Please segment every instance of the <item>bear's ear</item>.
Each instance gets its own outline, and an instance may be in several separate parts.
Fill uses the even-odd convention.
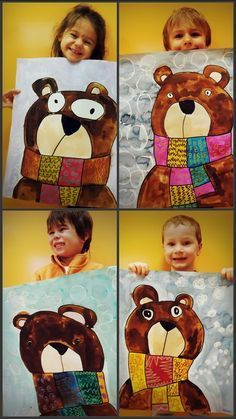
[[[32,85],[34,92],[40,97],[45,95],[48,94],[54,93],[58,91],[58,87],[56,82],[55,79],[51,78],[43,78],[35,81]]]
[[[173,74],[171,70],[168,66],[163,66],[158,68],[157,68],[154,73],[154,80],[156,81],[158,85],[162,86],[167,77]]]
[[[30,314],[26,312],[23,311],[19,313],[13,318],[13,323],[16,328],[21,329],[22,329],[26,321],[30,316]]]
[[[175,302],[180,303],[186,306],[186,307],[191,309],[193,305],[193,299],[190,295],[186,294],[181,294],[177,295],[177,296],[175,300]]]
[[[157,291],[152,286],[148,285],[138,285],[134,290],[132,296],[133,294],[133,299],[137,307],[148,302],[158,302],[159,299]]]
[[[228,83],[230,79],[230,76],[227,70],[220,66],[214,65],[209,65],[205,67],[203,73],[206,77],[209,77],[216,81],[216,82],[220,87],[224,88]]]
[[[73,319],[91,328],[93,327],[97,320],[97,318],[96,314],[93,310],[86,308],[82,306],[74,305],[64,305],[60,307],[59,306],[58,313],[60,314]]]
[[[94,82],[90,83],[87,87],[86,92],[94,94],[103,94],[108,95],[108,91],[107,90],[103,85],[96,82]]]

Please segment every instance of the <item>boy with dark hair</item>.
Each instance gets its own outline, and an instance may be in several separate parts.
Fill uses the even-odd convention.
[[[102,265],[91,261],[89,249],[92,238],[93,221],[91,215],[86,210],[72,209],[67,209],[65,210],[52,210],[49,215],[47,221],[47,228],[50,245],[54,254],[51,257],[51,263],[37,270],[35,274],[35,280],[41,280],[48,279],[65,275],[73,274],[78,272],[99,269],[103,267]]]

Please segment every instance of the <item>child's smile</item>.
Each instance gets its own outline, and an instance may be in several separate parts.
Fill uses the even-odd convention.
[[[83,59],[89,59],[91,56],[96,45],[97,40],[97,36],[93,26],[89,20],[85,18],[80,17],[76,22],[72,28],[65,30],[60,40],[60,45],[61,51],[64,57],[68,59],[70,62],[74,63],[78,62]]]
[[[191,225],[185,224],[180,224],[176,226],[172,224],[166,226],[164,233],[164,240],[163,247],[164,245],[165,258],[167,262],[170,266],[171,270],[184,271],[194,271],[194,263],[196,258],[200,253],[201,247],[198,243],[195,232],[195,230]]]
[[[66,264],[70,263],[70,262],[75,255],[82,253],[83,246],[85,241],[78,235],[74,226],[65,220],[63,224],[56,225],[51,227],[48,232],[49,238],[49,243],[54,253],[60,260]]]

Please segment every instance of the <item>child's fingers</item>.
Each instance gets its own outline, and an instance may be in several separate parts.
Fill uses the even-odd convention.
[[[20,93],[21,91],[18,89],[13,89],[4,93],[3,92],[2,99],[2,106],[4,107],[8,107],[12,108],[13,105],[14,97]]]
[[[149,272],[149,266],[147,264],[140,262],[133,262],[135,263],[130,263],[128,266],[129,270],[130,270],[138,275],[142,276],[146,276]]]
[[[223,268],[221,271],[221,276],[225,279],[231,281],[233,280],[233,268]]]

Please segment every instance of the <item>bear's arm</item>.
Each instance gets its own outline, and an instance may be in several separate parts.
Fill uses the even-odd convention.
[[[184,381],[179,383],[179,389],[182,403],[183,403],[185,411],[200,414],[206,414],[210,412],[210,407],[208,402],[206,398],[200,389],[194,384],[188,380]]]
[[[133,395],[132,384],[131,386],[131,381],[129,378],[123,385],[120,390],[119,395],[119,404],[120,408],[128,408],[129,406],[129,400],[132,395]]]

